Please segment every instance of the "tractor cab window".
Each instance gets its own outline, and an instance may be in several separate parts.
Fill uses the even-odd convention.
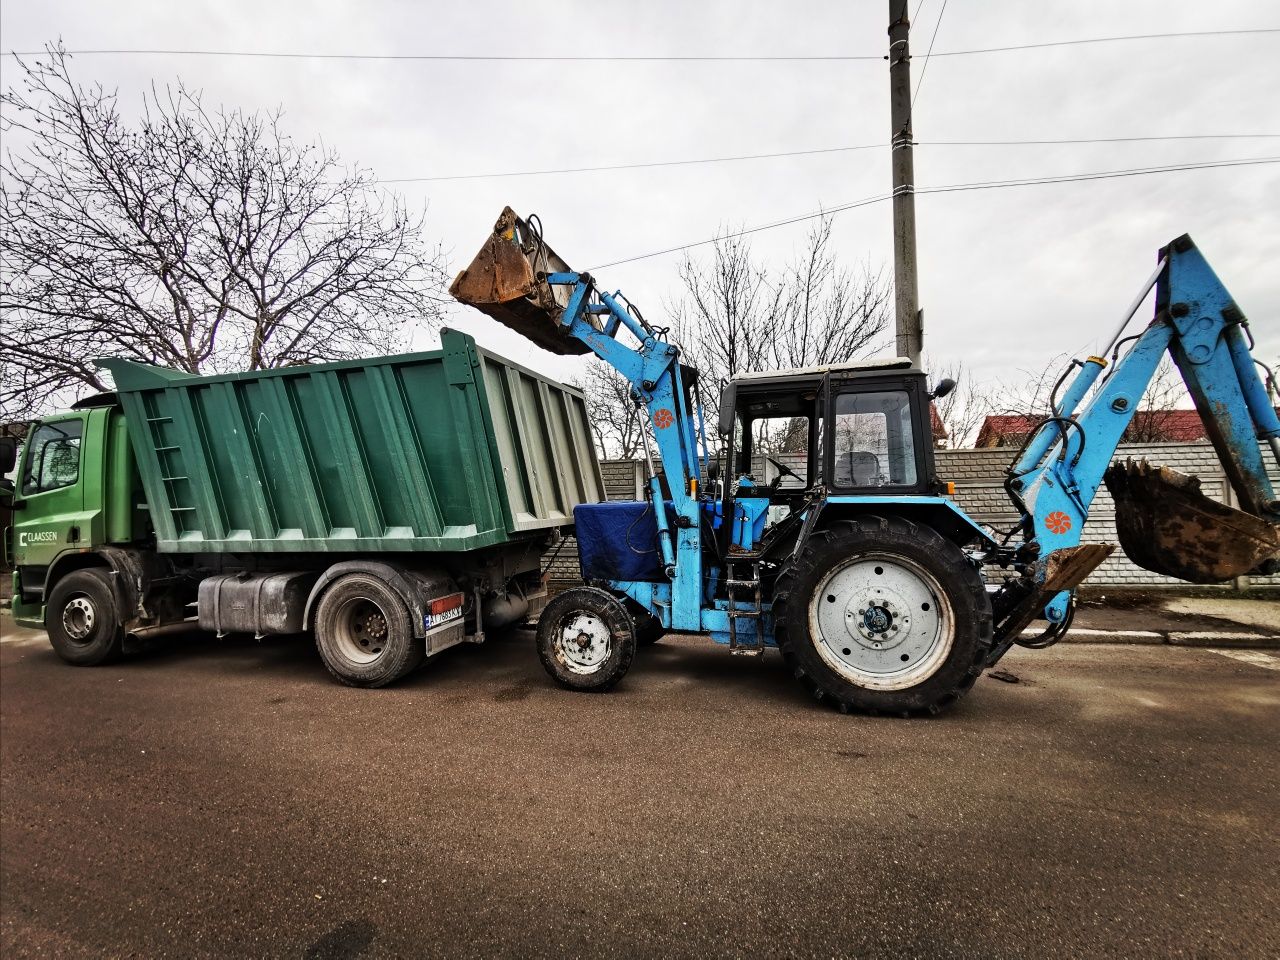
[[[786,402],[770,399],[759,399],[744,403],[734,420],[734,442],[737,474],[751,477],[756,484],[769,487],[775,492],[783,493],[801,491],[808,487],[810,478],[811,404],[802,407],[796,400],[790,399]]]
[[[917,474],[910,399],[907,391],[885,390],[841,394],[836,401],[833,429],[834,438],[833,483],[838,487],[910,486],[917,483]]]
[[[22,484],[22,494],[32,495],[72,485],[77,482],[79,470],[82,422],[79,418],[40,425],[33,433],[29,442]]]

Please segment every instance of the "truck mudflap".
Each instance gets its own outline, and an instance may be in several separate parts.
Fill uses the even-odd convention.
[[[568,334],[559,320],[567,304],[568,292],[565,286],[547,284],[543,279],[548,273],[570,273],[570,268],[543,240],[538,226],[521,219],[510,207],[505,207],[492,232],[468,267],[458,274],[448,290],[454,298],[481,311],[516,331],[550,352],[565,355],[580,355],[592,352],[586,344]]]
[[[1273,573],[1280,568],[1280,534],[1273,523],[1210,499],[1200,491],[1200,480],[1165,467],[1131,459],[1111,466],[1104,475],[1106,486],[1115,501],[1118,539],[1127,557],[1146,570],[1197,584],[1222,583],[1250,573]]]

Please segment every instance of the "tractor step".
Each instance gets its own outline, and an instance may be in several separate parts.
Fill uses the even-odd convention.
[[[763,601],[760,577],[760,561],[756,558],[734,558],[727,561],[725,582],[728,605],[727,613],[730,652],[735,655],[758,656],[765,651],[763,616]],[[735,564],[750,563],[751,579],[744,578],[734,572]],[[739,622],[744,620],[752,623],[748,634],[739,633]],[[748,597],[736,596],[734,591],[750,590]],[[751,607],[741,608],[736,605],[740,602],[751,603]]]

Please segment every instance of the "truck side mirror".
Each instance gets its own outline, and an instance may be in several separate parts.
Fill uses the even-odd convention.
[[[953,391],[956,386],[956,381],[951,378],[943,378],[935,387],[928,397],[932,400],[940,399]]]
[[[17,457],[18,439],[12,436],[0,437],[0,474],[5,474],[13,470],[16,464]]]

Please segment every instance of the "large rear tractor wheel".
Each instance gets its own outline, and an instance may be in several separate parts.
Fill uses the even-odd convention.
[[[637,644],[635,623],[623,603],[607,591],[593,587],[575,587],[561,593],[551,600],[540,616],[537,632],[537,649],[545,670],[561,686],[581,692],[604,692],[613,688],[625,675],[634,658]]]
[[[119,619],[109,573],[99,567],[72,571],[57,582],[51,591],[46,607],[46,629],[52,646],[57,654],[68,663],[80,666],[96,666],[117,660],[122,654],[123,632]]]
[[[864,517],[815,534],[797,559],[784,568],[777,581],[774,607],[777,642],[792,672],[821,700],[847,710],[905,715],[938,713],[967,693],[981,672],[993,637],[991,608],[980,574],[958,547],[930,528],[898,518]]]
[[[315,632],[317,647],[325,666],[334,677],[346,685],[371,688],[384,686],[404,676],[420,665],[425,657],[425,641],[413,635],[410,612],[403,599],[381,580],[367,574],[355,573],[341,577],[326,589],[320,600],[315,617]]]

